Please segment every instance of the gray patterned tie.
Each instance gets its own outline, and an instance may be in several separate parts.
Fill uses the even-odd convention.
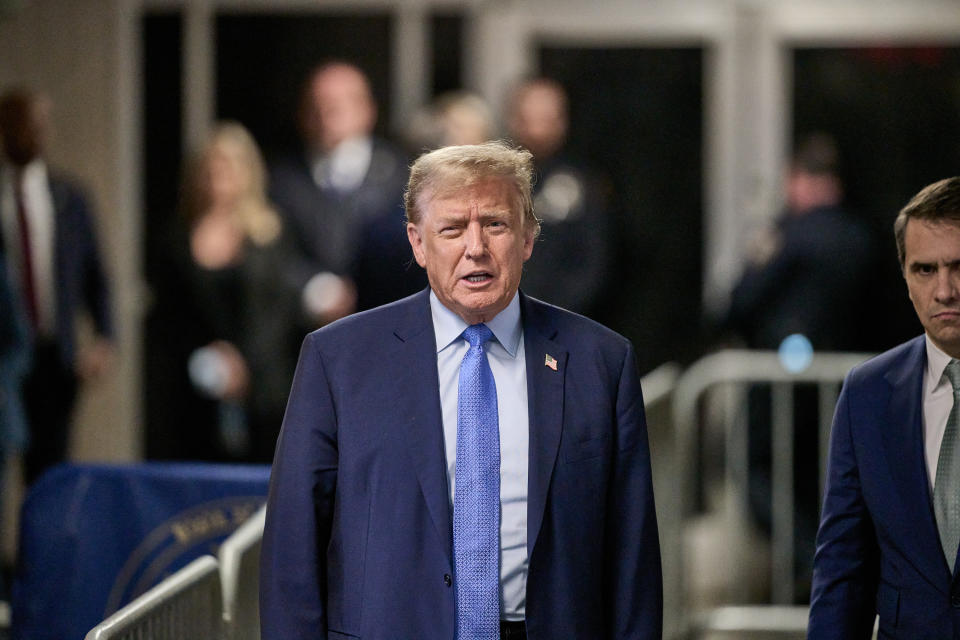
[[[960,429],[960,362],[952,358],[943,373],[952,383],[954,403],[948,418],[939,454],[934,486],[934,509],[942,547],[952,574],[960,542],[960,446],[958,446],[958,429]]]

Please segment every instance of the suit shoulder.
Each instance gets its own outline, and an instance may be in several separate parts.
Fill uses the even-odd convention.
[[[923,355],[925,346],[924,336],[920,335],[867,360],[851,369],[847,377],[847,383],[855,385],[867,384],[885,377],[892,371],[901,369]]]
[[[79,201],[86,204],[89,200],[88,191],[86,187],[80,180],[73,176],[56,169],[51,169],[49,175],[48,179],[51,191],[55,199],[74,201]]]

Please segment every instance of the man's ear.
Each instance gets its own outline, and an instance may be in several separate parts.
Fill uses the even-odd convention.
[[[524,230],[523,259],[524,263],[531,257],[535,242],[536,234],[533,229]]]
[[[409,222],[407,224],[407,235],[415,258],[417,262],[421,267],[426,268],[426,263],[423,245],[421,231],[415,223]]]

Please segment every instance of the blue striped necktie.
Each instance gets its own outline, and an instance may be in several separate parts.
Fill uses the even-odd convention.
[[[459,382],[453,535],[456,579],[456,614],[457,640],[497,640],[499,636],[499,546],[500,498],[500,453],[496,386],[483,345],[493,337],[487,325],[477,324],[468,327],[463,334],[470,346],[461,364]]]
[[[942,547],[949,567],[952,574],[960,542],[960,446],[958,446],[958,430],[960,430],[960,362],[951,358],[943,374],[950,380],[953,391],[953,406],[948,417],[938,458],[934,487],[934,509]]]

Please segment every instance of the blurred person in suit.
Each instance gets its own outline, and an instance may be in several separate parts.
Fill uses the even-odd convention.
[[[853,351],[865,348],[868,331],[859,320],[863,308],[869,304],[876,264],[875,241],[865,224],[844,208],[839,148],[832,135],[816,132],[799,137],[784,180],[785,208],[772,225],[761,228],[751,239],[746,267],[734,288],[723,327],[753,349],[777,350],[789,335],[802,335],[816,351]],[[819,503],[818,391],[814,385],[797,385],[794,391],[795,564],[795,596],[798,603],[808,598]],[[771,399],[769,386],[753,385],[748,392],[750,487],[751,511],[765,535],[772,529],[771,428]]]
[[[343,61],[330,61],[315,68],[304,83],[298,119],[304,148],[274,164],[271,171],[270,194],[296,239],[300,257],[304,307],[310,323],[315,327],[418,289],[423,285],[422,275],[411,267],[402,225],[402,195],[407,175],[406,155],[373,132],[377,121],[377,108],[367,76],[358,67]]]
[[[662,620],[661,568],[644,405],[633,347],[625,338],[586,318],[532,298],[519,291],[523,263],[531,256],[538,227],[531,198],[531,154],[499,142],[442,148],[421,156],[412,167],[406,202],[408,238],[417,263],[427,271],[429,287],[411,297],[341,320],[309,334],[304,342],[273,467],[261,557],[261,627],[264,640],[294,640],[312,638],[523,639],[660,639]]]
[[[50,117],[51,103],[45,96],[23,87],[0,96],[0,136],[3,142],[3,157],[0,163],[0,229],[11,285],[23,303],[28,322],[32,361],[23,386],[25,408],[30,434],[23,464],[28,485],[47,468],[66,459],[69,440],[69,428],[79,380],[93,380],[105,374],[114,359],[113,326],[108,286],[94,228],[94,216],[87,197],[77,183],[50,168],[43,157],[51,128]],[[95,336],[89,343],[78,349],[75,321],[82,311],[90,316]]]
[[[846,377],[833,419],[825,494],[815,556],[808,636],[811,640],[866,640],[872,637],[875,621],[879,615],[879,637],[926,640],[960,638],[960,582],[957,577],[958,543],[960,539],[960,447],[957,443],[960,422],[960,177],[952,177],[924,187],[899,213],[893,226],[898,256],[907,291],[925,333],[854,368]],[[866,308],[858,316],[860,322],[882,321],[882,310]]]
[[[295,365],[290,327],[297,316],[299,291],[287,266],[290,250],[283,220],[266,197],[266,171],[259,148],[250,133],[239,122],[219,122],[187,166],[183,182],[181,211],[168,243],[171,248],[165,280],[158,283],[154,339],[161,343],[167,363],[161,374],[149,380],[156,398],[148,440],[148,457],[269,461],[272,455]]]
[[[865,225],[843,207],[844,191],[840,173],[840,153],[834,137],[822,132],[800,137],[791,159],[785,182],[786,206],[773,225],[761,228],[750,240],[747,265],[733,291],[726,324],[753,349],[777,349],[784,338],[792,334],[803,334],[817,350],[856,350],[862,348],[865,333],[853,311],[859,307],[875,264],[874,242]]]
[[[543,226],[536,254],[525,266],[524,287],[527,292],[575,312],[590,315],[594,313],[605,292],[608,273],[613,259],[612,224],[608,193],[610,187],[602,177],[566,149],[569,126],[567,93],[559,83],[549,78],[538,77],[523,81],[514,88],[509,98],[505,120],[512,139],[532,153],[536,164],[537,177],[534,187],[535,208]]]

